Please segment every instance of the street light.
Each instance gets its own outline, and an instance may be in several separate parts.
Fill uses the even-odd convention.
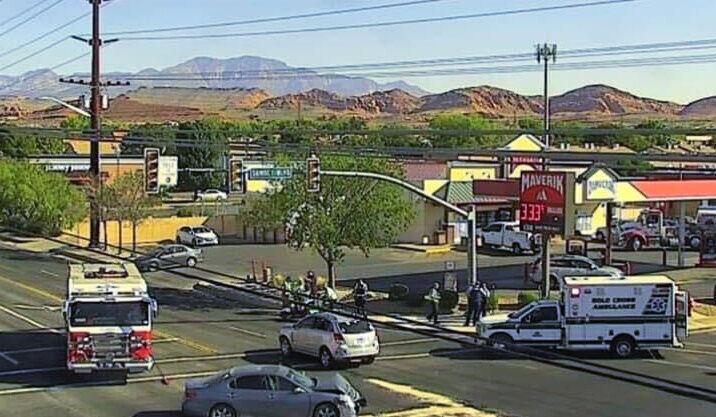
[[[91,115],[90,113],[80,108],[63,101],[55,97],[43,96],[38,99],[51,101],[62,106],[71,110],[81,115],[89,118]]]

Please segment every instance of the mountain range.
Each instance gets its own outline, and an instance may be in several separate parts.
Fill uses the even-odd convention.
[[[434,94],[402,81],[382,84],[366,78],[327,74],[291,67],[281,61],[249,56],[227,59],[200,57],[160,70],[150,68],[134,73],[107,73],[105,79],[139,78],[130,87],[112,88],[115,103],[107,113],[107,117],[130,120],[140,115],[142,120],[191,119],[213,114],[235,117],[247,116],[274,117],[284,114],[305,111],[307,115],[325,115],[346,113],[365,118],[397,116],[410,119],[427,117],[432,113],[450,111],[481,114],[491,117],[539,116],[543,111],[543,99],[539,96],[522,95],[512,91],[490,86],[467,87]],[[621,117],[678,118],[716,118],[716,96],[701,99],[687,105],[641,97],[613,87],[598,84],[581,87],[551,98],[551,113],[560,118],[592,119]],[[0,96],[36,98],[46,96],[73,98],[86,92],[86,87],[59,83],[57,74],[49,70],[36,70],[17,77],[0,76]],[[235,72],[252,74],[247,78],[217,78],[215,74],[231,74]],[[66,77],[85,78],[87,74],[72,74]],[[290,75],[274,77],[283,71]]]

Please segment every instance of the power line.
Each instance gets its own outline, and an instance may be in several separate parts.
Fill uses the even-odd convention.
[[[30,40],[20,44],[15,47],[0,53],[0,58],[8,55],[22,49],[58,32],[63,29],[73,24],[90,15],[90,13],[85,13],[61,25]]]
[[[394,26],[462,20],[510,15],[526,14],[540,12],[574,9],[633,2],[638,0],[602,0],[585,3],[577,3],[551,6],[547,6],[499,11],[428,18],[370,23],[291,29],[264,31],[232,33],[183,35],[122,37],[123,40],[146,41],[173,40],[206,39],[242,37],[266,36],[304,33],[309,33],[344,30]]]
[[[327,16],[378,10],[405,7],[447,1],[445,0],[416,0],[400,3],[395,3],[336,10],[325,11],[284,16],[270,17],[218,23],[181,26],[147,29],[110,32],[102,33],[105,35],[111,35],[113,36],[120,35],[171,32],[175,31],[204,29],[226,27],[251,24],[275,22]]]
[[[5,24],[14,20],[38,7],[43,4],[48,2],[51,0],[41,0],[34,3],[34,4],[29,7],[10,17],[0,22],[0,26],[4,26]],[[1,3],[2,0],[0,0]]]
[[[48,71],[53,71],[60,68],[75,62],[81,59],[90,55],[91,53],[87,52],[67,60],[48,68]],[[0,93],[8,90],[16,85],[29,79],[37,78],[38,77],[44,75],[44,71],[43,73],[39,73],[35,75],[24,79],[20,76],[15,82],[1,88]]]
[[[70,38],[65,37],[54,42],[27,55],[13,62],[2,67],[0,67],[0,72],[5,70],[28,60],[48,50],[53,48],[62,43],[70,39]]]
[[[56,0],[55,2],[33,14],[11,27],[0,33],[0,37],[6,34],[11,32],[21,26],[38,17],[52,8],[56,6],[66,0]]]

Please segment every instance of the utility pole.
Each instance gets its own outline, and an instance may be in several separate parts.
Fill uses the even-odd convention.
[[[92,36],[90,40],[77,36],[71,37],[91,46],[92,50],[91,75],[89,84],[91,96],[90,103],[90,129],[91,133],[90,152],[90,176],[98,180],[100,188],[102,185],[100,163],[101,121],[102,102],[101,86],[111,86],[128,85],[128,83],[119,82],[115,83],[111,82],[103,84],[101,80],[101,65],[100,54],[102,46],[108,43],[115,42],[119,39],[113,39],[103,42],[100,35],[100,13],[102,2],[107,0],[88,0],[92,7]],[[90,228],[89,247],[99,247],[100,239],[100,222],[99,209],[96,204],[90,204]],[[73,84],[86,85],[86,81],[82,80],[66,79],[60,78],[60,82]]]
[[[100,7],[102,0],[90,0],[92,7],[92,38],[90,42],[92,49],[92,60],[90,89],[91,95],[90,106],[92,138],[90,145],[90,174],[93,178],[97,178],[101,187],[100,168],[101,117],[100,113],[101,109],[100,72],[101,71],[100,62],[101,39],[100,36]],[[92,208],[90,214],[90,247],[98,247],[100,239],[100,222],[97,204],[91,204]]]
[[[556,62],[557,52],[557,45],[555,44],[550,45],[546,43],[545,44],[536,46],[536,58],[538,63],[544,63],[544,93],[543,97],[544,103],[544,135],[543,142],[546,148],[549,148],[550,144],[550,114],[549,91],[548,87],[549,81],[549,65],[550,59],[553,63]]]
[[[550,122],[549,83],[549,61],[556,62],[557,50],[556,44],[551,45],[544,43],[545,44],[536,46],[536,55],[537,63],[544,63],[544,93],[543,97],[544,103],[544,119],[543,144],[547,150],[550,145]],[[548,299],[550,290],[550,240],[551,236],[547,233],[543,233],[542,238],[542,286],[543,284],[542,296]],[[548,162],[544,157],[543,160],[543,170],[546,171]]]

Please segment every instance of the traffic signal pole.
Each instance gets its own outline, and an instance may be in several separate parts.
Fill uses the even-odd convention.
[[[471,211],[467,211],[456,206],[435,196],[425,192],[421,189],[409,183],[396,178],[381,174],[368,172],[352,171],[326,171],[320,170],[321,175],[341,177],[357,177],[368,178],[392,183],[410,191],[438,204],[456,213],[467,220],[468,224],[468,262],[469,284],[475,284],[478,280],[477,244],[476,233],[476,210],[473,205]]]

